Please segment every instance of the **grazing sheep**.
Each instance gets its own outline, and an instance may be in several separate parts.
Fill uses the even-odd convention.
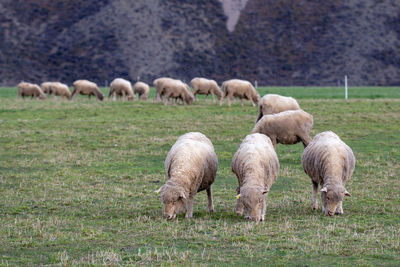
[[[336,134],[330,131],[326,131],[315,136],[304,151],[302,157],[302,163],[305,173],[311,178],[312,184],[312,209],[318,209],[317,197],[319,184],[321,187],[322,212],[327,216],[332,216],[335,214],[343,214],[342,202],[345,196],[350,196],[350,193],[345,189],[345,184],[352,174],[355,167],[355,158],[351,148],[344,143]]]
[[[134,87],[134,94],[138,94],[139,99],[141,100],[145,100],[149,97],[148,96],[150,90],[149,85],[143,82],[136,82],[133,87]]]
[[[266,197],[272,185],[277,179],[279,168],[279,161],[276,153],[269,138],[265,135],[256,133],[254,134],[247,135],[240,145],[238,150],[234,155],[231,166],[232,170],[236,175],[238,180],[239,185],[237,189],[238,196],[237,197],[236,212],[239,216],[244,214],[246,218],[249,218],[257,222],[265,220],[266,201]]]
[[[104,94],[101,92],[96,84],[87,80],[78,80],[73,83],[73,85],[74,89],[71,95],[71,99],[75,94],[87,95],[89,96],[89,100],[93,94],[95,96],[102,101],[104,98]]]
[[[204,78],[195,78],[190,81],[193,88],[193,94],[196,100],[197,100],[196,94],[205,94],[207,98],[210,93],[213,99],[213,103],[215,103],[215,99],[214,95],[216,95],[220,103],[221,103],[222,96],[222,92],[218,85],[216,81]]]
[[[188,104],[192,104],[194,99],[194,97],[190,90],[190,89],[188,85],[179,80],[170,80],[166,81],[163,81],[162,84],[161,90],[159,91],[160,95],[164,102],[164,104],[167,104],[170,98],[174,98],[176,100],[181,99],[184,103]]]
[[[33,100],[34,96],[36,99],[37,97],[42,100],[46,98],[45,94],[37,84],[35,84],[24,82],[22,82],[17,85],[18,90],[17,97],[17,99],[20,95],[23,98],[28,97],[30,96]]]
[[[251,133],[261,133],[267,135],[271,140],[275,149],[277,143],[286,144],[295,144],[301,141],[305,148],[311,140],[309,134],[311,129],[313,125],[313,117],[308,113],[302,110],[291,110],[269,115],[264,115],[255,125]]]
[[[300,108],[299,104],[297,102],[295,98],[282,96],[275,94],[268,94],[264,96],[263,96],[258,103],[258,107],[259,113],[257,118],[256,121],[257,122],[261,119],[263,115],[274,114],[282,112],[288,110],[299,110]]]
[[[41,84],[41,89],[42,87],[43,91],[49,95],[53,94],[54,98],[57,96],[61,96],[70,99],[71,97],[71,93],[67,85],[59,82],[45,82]]]
[[[133,101],[135,98],[132,88],[131,83],[127,80],[120,78],[116,78],[111,82],[110,87],[110,91],[108,96],[110,99],[111,95],[114,99],[116,95],[120,100],[121,96],[124,100],[125,96],[129,101]]]
[[[230,79],[232,80],[224,81],[221,87],[224,92],[224,97],[227,97],[228,106],[230,106],[232,101],[233,97],[237,97],[241,99],[241,104],[243,107],[243,99],[247,99],[251,101],[251,102],[254,107],[261,97],[259,95],[251,83],[248,81],[236,79]],[[221,104],[223,99],[223,97],[220,102]]]
[[[153,86],[154,86],[156,91],[155,94],[155,100],[157,101],[161,101],[160,91],[162,90],[164,82],[173,80],[172,78],[164,77],[160,77],[162,78],[155,79],[153,82]]]
[[[168,179],[167,183],[160,188],[161,196],[161,200],[163,204],[163,215],[168,219],[174,219],[178,213],[186,211],[186,218],[191,218],[193,214],[193,201],[196,193],[206,189],[208,200],[208,209],[211,213],[214,211],[212,199],[212,183],[214,182],[218,166],[218,160],[211,142],[206,136],[198,132],[191,132],[183,135],[178,139],[169,152],[165,161],[165,168],[167,173]]]

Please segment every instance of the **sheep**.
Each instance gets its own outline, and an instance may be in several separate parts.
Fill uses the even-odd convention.
[[[145,100],[149,97],[148,96],[150,90],[149,85],[143,82],[136,82],[133,87],[134,87],[134,94],[138,94],[139,99],[141,100]]]
[[[237,189],[238,197],[237,195],[236,212],[239,216],[244,214],[246,218],[249,218],[257,222],[265,220],[266,201],[266,197],[272,185],[277,179],[279,168],[279,161],[276,153],[269,138],[262,134],[257,133],[247,135],[240,145],[232,160],[231,168],[237,177],[239,185]]]
[[[224,92],[223,97],[227,97],[228,106],[231,106],[231,102],[233,98],[233,97],[237,97],[241,99],[241,104],[243,107],[243,99],[247,99],[251,101],[252,105],[255,106],[258,102],[260,98],[260,96],[250,82],[248,81],[236,79],[230,79],[232,80],[224,81],[221,87]],[[223,98],[220,102],[220,104],[222,104]]]
[[[350,147],[345,144],[336,134],[331,131],[328,131],[317,134],[305,149],[302,156],[302,165],[305,172],[311,179],[312,185],[312,201],[311,208],[314,210],[318,208],[317,193],[318,195],[318,185],[321,186],[322,211],[325,216],[332,216],[335,214],[343,214],[342,202],[345,196],[351,196],[345,187],[345,183],[350,179],[355,167],[355,157]]]
[[[179,80],[167,80],[162,82],[161,89],[159,92],[161,98],[164,99],[164,104],[167,104],[170,98],[174,98],[176,100],[181,99],[184,103],[188,104],[192,104],[194,99],[194,97],[190,90],[189,86],[181,81]]]
[[[214,209],[212,199],[212,185],[215,179],[218,166],[218,160],[211,142],[206,136],[198,132],[189,132],[179,137],[179,138],[169,151],[165,161],[165,169],[169,180],[157,191],[161,193],[160,198],[163,205],[163,216],[168,219],[174,219],[178,213],[186,212],[186,218],[191,218],[193,215],[193,201],[196,193],[206,189],[208,200],[208,211],[213,213]]]
[[[93,94],[95,96],[102,101],[104,98],[104,94],[101,92],[96,84],[90,81],[86,80],[76,80],[73,84],[74,89],[71,95],[71,99],[75,94],[87,95],[89,96],[89,100]]]
[[[299,104],[298,103],[295,98],[282,96],[275,94],[268,94],[264,96],[263,96],[258,103],[258,109],[259,113],[257,118],[256,121],[257,122],[261,119],[263,115],[274,114],[282,112],[288,110],[299,110],[300,108]]]
[[[154,80],[153,82],[153,86],[154,86],[156,90],[155,95],[155,100],[157,101],[161,101],[160,90],[161,92],[162,88],[164,82],[174,80],[171,78],[165,77],[161,77],[159,78]]]
[[[213,103],[215,103],[215,99],[214,95],[216,95],[220,103],[221,103],[222,96],[222,92],[218,85],[216,81],[204,78],[195,78],[190,81],[193,88],[193,94],[196,100],[197,100],[196,94],[205,94],[207,98],[210,93],[213,99]]]
[[[264,115],[255,125],[251,133],[261,133],[267,135],[271,140],[275,149],[277,144],[277,143],[286,144],[295,144],[301,141],[306,148],[311,140],[309,134],[311,129],[313,125],[313,116],[306,112],[302,110],[290,110],[270,115]]]
[[[34,96],[36,99],[37,97],[42,100],[46,98],[45,94],[44,93],[40,87],[36,84],[29,83],[25,82],[22,82],[17,85],[18,90],[17,95],[17,99],[20,95],[23,98],[28,97],[30,96],[33,100]]]
[[[71,93],[67,85],[59,82],[45,82],[41,84],[41,89],[42,87],[43,91],[49,95],[53,94],[54,98],[57,96],[61,96],[70,99],[71,97]]]
[[[126,97],[128,101],[133,101],[135,98],[132,88],[131,83],[127,80],[120,78],[116,78],[111,82],[110,87],[108,98],[118,96],[119,100],[120,99],[122,95],[123,100]]]

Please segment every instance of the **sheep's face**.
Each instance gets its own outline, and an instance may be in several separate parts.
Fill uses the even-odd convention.
[[[254,95],[252,98],[253,102],[258,103],[260,99],[260,95],[258,94]]]
[[[240,198],[243,204],[244,209],[244,213],[246,217],[257,222],[263,220],[264,220],[263,216],[265,208],[266,208],[265,198],[268,191],[266,190],[262,190],[258,188],[241,188]]]
[[[39,96],[39,99],[43,100],[47,97],[45,95],[41,93]]]
[[[127,99],[129,100],[127,101],[134,101],[135,98],[134,95],[128,95]]]
[[[103,101],[104,97],[104,94],[100,93],[101,94],[97,94],[99,95],[97,96],[99,100]]]
[[[335,215],[337,208],[339,203],[343,201],[345,195],[346,196],[350,196],[350,194],[343,186],[339,185],[330,185],[323,187],[321,190],[321,195],[322,203],[324,208],[324,212],[325,216],[331,216]]]
[[[163,214],[165,218],[170,219],[175,219],[177,214],[182,213],[180,212],[185,212],[186,208],[186,197],[182,189],[172,186],[164,185],[161,190],[161,199],[163,203]]]

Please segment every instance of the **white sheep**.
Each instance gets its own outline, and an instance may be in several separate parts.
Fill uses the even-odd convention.
[[[335,214],[343,214],[342,202],[345,196],[350,196],[350,193],[345,189],[345,184],[351,176],[355,167],[355,158],[351,148],[344,143],[336,134],[330,131],[326,131],[315,136],[314,138],[304,150],[302,157],[302,163],[305,173],[311,178],[312,184],[312,209],[318,209],[317,197],[319,184],[321,187],[322,212],[327,216],[332,216]]]
[[[222,92],[217,83],[215,80],[208,79],[204,78],[199,78],[197,77],[193,79],[190,82],[193,88],[193,94],[196,100],[197,100],[196,94],[205,94],[207,99],[209,94],[211,94],[213,101],[213,103],[215,103],[215,99],[214,95],[216,95],[220,103],[221,103],[222,96]]]
[[[286,144],[295,144],[301,141],[305,148],[311,140],[309,135],[313,124],[313,117],[308,113],[302,110],[291,110],[269,115],[264,115],[255,125],[251,133],[261,133],[267,135],[271,140],[274,147],[276,147],[277,143]]]
[[[299,110],[300,108],[299,104],[298,103],[295,99],[291,97],[287,97],[275,94],[269,94],[265,95],[259,100],[258,105],[258,109],[259,113],[257,118],[256,121],[257,122],[261,119],[263,115],[274,114],[282,112],[288,110]]]
[[[240,98],[241,102],[242,107],[243,105],[243,99],[246,99],[250,101],[254,107],[258,102],[260,98],[259,94],[258,93],[250,82],[248,81],[236,79],[232,79],[230,80],[224,81],[221,87],[221,88],[224,92],[223,96],[227,98],[228,106],[230,106],[232,101],[234,97]],[[222,104],[223,99],[219,102]]]
[[[92,95],[96,96],[98,99],[102,101],[104,99],[104,95],[99,89],[96,83],[86,80],[76,80],[73,84],[74,88],[72,94],[71,93],[71,98],[74,97],[75,94],[88,95],[89,99],[90,99]]]
[[[166,104],[168,103],[169,99],[175,99],[175,101],[181,100],[185,103],[188,104],[192,104],[194,99],[194,97],[188,85],[179,80],[172,79],[170,80],[166,80],[162,82],[161,88],[159,92],[161,99],[163,99],[165,105]]]
[[[37,97],[42,100],[46,98],[45,94],[44,93],[40,87],[36,84],[29,83],[25,82],[22,82],[17,85],[18,90],[17,95],[17,99],[20,95],[22,98],[29,97],[29,95],[32,99]]]
[[[41,84],[41,86],[42,90],[49,95],[53,94],[54,98],[57,96],[61,96],[70,99],[71,97],[71,93],[67,85],[59,82],[45,82]]]
[[[134,89],[134,94],[138,94],[138,98],[141,100],[145,100],[149,97],[148,96],[150,90],[149,85],[143,82],[138,81],[138,82],[135,83],[133,87]]]
[[[155,100],[157,101],[161,101],[160,91],[162,90],[164,82],[174,80],[174,79],[167,77],[162,77],[155,79],[153,82],[153,86],[154,86],[156,91],[155,94]]]
[[[163,215],[168,219],[174,219],[178,213],[186,211],[186,218],[191,218],[193,215],[193,201],[196,194],[203,190],[207,190],[208,202],[208,210],[213,213],[214,209],[212,199],[212,184],[215,179],[218,166],[218,160],[211,142],[206,136],[198,132],[191,132],[183,135],[178,139],[169,152],[165,161],[165,169],[169,180],[160,188],[161,196],[161,200],[163,204]]]
[[[109,93],[108,98],[113,97],[114,100],[116,96],[120,99],[122,97],[123,100],[126,97],[128,101],[133,101],[135,98],[130,81],[126,80],[122,78],[116,78],[111,82],[110,87],[110,89]]]
[[[231,166],[232,170],[236,175],[238,180],[239,185],[237,189],[238,197],[237,195],[236,213],[240,215],[244,213],[246,218],[249,218],[257,222],[265,220],[266,202],[266,197],[272,185],[277,179],[279,168],[279,161],[276,153],[269,138],[262,134],[254,133],[256,134],[247,135],[240,145],[233,158]]]

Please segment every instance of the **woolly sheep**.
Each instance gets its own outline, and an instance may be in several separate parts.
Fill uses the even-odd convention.
[[[237,97],[241,99],[241,104],[243,107],[243,99],[247,99],[251,101],[251,102],[254,107],[261,97],[259,95],[251,83],[248,81],[236,79],[232,79],[230,80],[224,81],[221,87],[224,92],[223,96],[227,98],[228,106],[230,106],[232,101],[233,97]],[[222,103],[222,101],[219,102]]]
[[[251,133],[261,133],[267,135],[271,140],[275,149],[277,143],[286,144],[295,144],[301,141],[305,148],[311,140],[309,134],[313,125],[313,117],[308,113],[302,110],[291,110],[269,115],[264,115],[255,125]]]
[[[160,91],[162,90],[164,82],[174,80],[171,78],[165,77],[161,77],[159,78],[154,80],[153,82],[153,86],[154,86],[156,91],[155,94],[155,100],[157,101],[161,101]]]
[[[253,134],[247,135],[240,145],[233,158],[231,166],[232,170],[236,175],[238,180],[239,185],[237,189],[238,197],[237,195],[236,213],[241,216],[244,212],[246,218],[249,218],[257,222],[265,220],[266,201],[266,197],[272,185],[277,179],[279,168],[279,161],[276,153],[269,138],[262,134],[257,133]]]
[[[220,103],[221,103],[222,96],[222,92],[218,85],[216,81],[204,78],[195,78],[190,81],[193,88],[193,94],[196,100],[197,100],[196,94],[205,94],[207,98],[210,93],[213,99],[213,103],[215,103],[215,99],[214,95],[216,95]]]
[[[134,94],[138,94],[139,99],[141,100],[145,100],[149,97],[148,96],[150,90],[149,85],[143,82],[136,82],[133,87],[134,87]]]
[[[332,216],[335,214],[343,214],[342,202],[345,196],[351,196],[345,187],[345,183],[350,179],[355,167],[355,158],[351,148],[344,143],[336,134],[330,131],[326,131],[315,136],[304,151],[302,157],[302,163],[305,173],[311,178],[312,184],[312,209],[318,209],[317,197],[319,184],[321,188],[322,211],[327,216]]]
[[[181,81],[179,80],[167,80],[169,81],[164,81],[163,80],[161,89],[159,93],[164,102],[164,104],[168,104],[169,99],[173,98],[177,101],[179,99],[181,99],[184,103],[188,104],[192,104],[194,99],[194,97],[190,90],[189,86]]]
[[[258,109],[259,113],[257,118],[256,121],[257,122],[261,119],[263,115],[274,114],[282,112],[288,110],[299,110],[300,108],[299,104],[298,103],[295,98],[282,96],[275,94],[268,94],[264,96],[263,96],[258,103]]]
[[[54,98],[57,96],[61,96],[70,99],[71,97],[71,93],[67,85],[59,82],[45,82],[41,84],[41,89],[42,87],[43,91],[49,95],[53,94]]]
[[[132,88],[131,83],[127,80],[121,78],[117,78],[112,81],[110,85],[110,89],[108,97],[110,98],[111,97],[115,98],[116,95],[120,99],[122,95],[123,100],[126,97],[128,101],[133,101],[135,98]]]
[[[17,85],[18,90],[17,95],[17,99],[20,95],[23,98],[28,97],[30,96],[33,100],[34,96],[36,99],[37,97],[42,100],[46,98],[46,97],[40,87],[36,84],[29,83],[25,82],[22,82]]]
[[[214,182],[218,166],[218,160],[211,142],[206,136],[198,132],[191,132],[183,135],[178,139],[169,152],[165,161],[165,169],[169,180],[158,190],[161,194],[161,200],[163,204],[163,214],[166,219],[174,219],[178,213],[186,211],[186,218],[191,218],[193,211],[193,201],[196,193],[206,189],[208,200],[208,210],[212,212],[214,211],[212,199],[212,183]]]
[[[71,95],[71,99],[75,94],[87,95],[89,96],[89,100],[93,94],[95,96],[102,101],[104,98],[104,94],[101,92],[96,84],[90,81],[86,80],[78,80],[73,83],[73,85],[74,89]]]

